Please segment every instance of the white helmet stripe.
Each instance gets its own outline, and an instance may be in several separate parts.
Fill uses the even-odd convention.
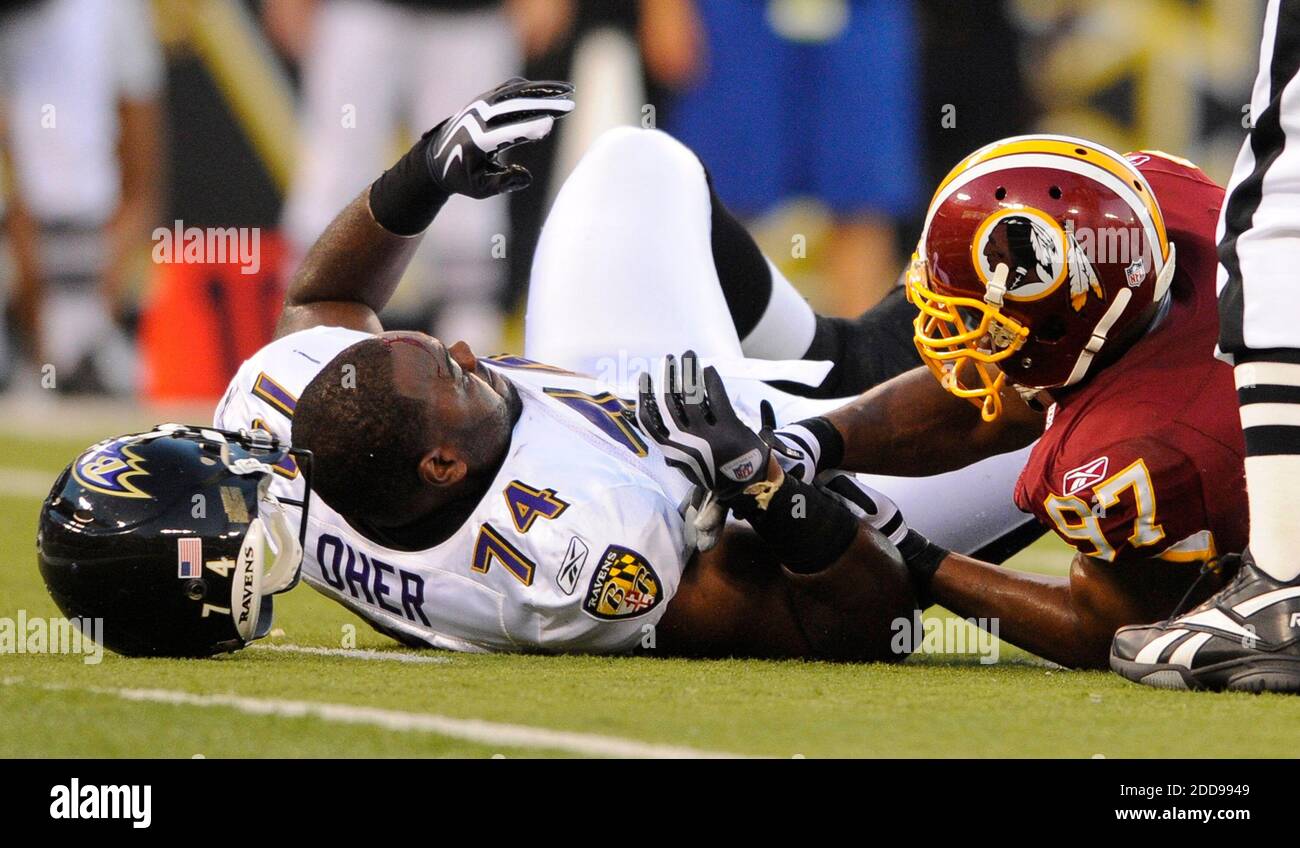
[[[1103,184],[1126,202],[1138,218],[1151,249],[1154,271],[1158,274],[1163,268],[1165,261],[1159,247],[1158,231],[1149,210],[1133,188],[1100,166],[1081,160],[1058,154],[1042,153],[1023,153],[995,158],[974,165],[946,186],[935,197],[928,209],[923,231],[923,245],[933,218],[942,203],[970,182],[982,176],[1014,168],[1031,167],[1068,171]]]

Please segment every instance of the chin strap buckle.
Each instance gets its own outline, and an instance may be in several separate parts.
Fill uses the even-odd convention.
[[[1003,306],[1005,293],[1007,289],[1006,282],[1011,270],[1005,263],[999,263],[995,269],[993,277],[987,281],[987,290],[984,298],[985,302],[999,308]]]

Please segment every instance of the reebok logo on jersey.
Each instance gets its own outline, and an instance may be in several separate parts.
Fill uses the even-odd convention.
[[[1106,477],[1109,463],[1108,457],[1101,457],[1064,473],[1062,485],[1063,489],[1062,494],[1067,496],[1100,482]]]
[[[660,580],[645,558],[630,549],[611,544],[602,555],[591,580],[583,604],[583,611],[597,619],[610,620],[639,616],[652,610],[663,600]]]
[[[556,585],[567,595],[573,595],[589,554],[589,547],[575,535],[571,539],[556,577]]]

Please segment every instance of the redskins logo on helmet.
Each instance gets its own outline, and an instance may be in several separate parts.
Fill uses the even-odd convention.
[[[922,358],[949,392],[974,401],[987,421],[1001,412],[1000,392],[1007,381],[1029,390],[1071,385],[1083,380],[1106,340],[1124,331],[1164,295],[1173,276],[1174,254],[1158,204],[1140,171],[1120,155],[1094,143],[1070,137],[1041,135],[1010,138],[981,148],[957,165],[941,183],[929,207],[922,236],[906,276],[908,297],[918,309],[914,338]]]
[[[986,285],[995,275],[998,264],[1006,264],[1011,270],[1010,278],[1005,281],[1006,296],[1018,300],[1036,299],[1050,293],[1065,279],[1065,233],[1055,221],[1036,209],[1006,209],[990,215],[978,228],[972,246],[972,258],[977,273]]]
[[[1070,303],[1077,310],[1083,309],[1090,291],[1100,297],[1102,293],[1090,261],[1073,235],[1040,209],[1002,209],[989,216],[977,229],[972,248],[972,260],[977,273],[986,286],[996,276],[998,264],[1006,264],[1010,270],[1005,285],[1004,298],[1015,301],[1032,301],[1051,295],[1064,281],[1069,280]]]

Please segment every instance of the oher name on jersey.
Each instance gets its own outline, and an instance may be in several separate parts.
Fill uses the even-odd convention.
[[[448,539],[423,551],[394,550],[367,539],[318,497],[309,508],[303,567],[303,581],[353,610],[379,630],[407,643],[467,651],[624,652],[644,643],[665,610],[691,554],[680,509],[690,493],[687,482],[665,464],[656,447],[637,432],[621,401],[596,381],[510,356],[482,362],[507,376],[520,394],[522,410],[500,469],[471,515]],[[317,327],[273,341],[242,365],[217,409],[215,425],[226,428],[259,427],[289,441],[295,402],[309,382],[339,351],[368,336],[349,329]],[[296,467],[276,468],[273,492],[300,501],[303,483]]]

